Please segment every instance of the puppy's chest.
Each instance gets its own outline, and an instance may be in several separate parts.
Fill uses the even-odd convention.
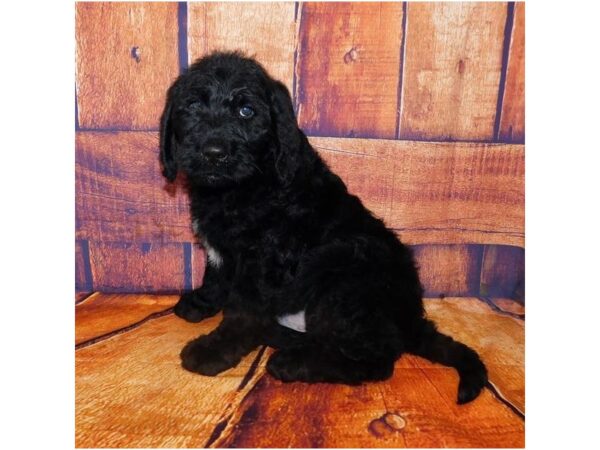
[[[208,263],[215,267],[222,267],[226,261],[252,265],[264,269],[264,273],[256,273],[258,279],[263,279],[263,275],[276,285],[285,280],[289,281],[291,276],[295,271],[297,260],[301,251],[297,242],[275,238],[267,233],[261,233],[257,231],[252,233],[248,232],[244,235],[235,234],[228,230],[212,227],[204,227],[202,222],[198,219],[193,219],[192,227],[206,251]]]
[[[216,268],[220,268],[223,264],[224,260],[222,253],[217,248],[211,244],[206,235],[202,232],[199,219],[194,219],[192,222],[192,228],[195,235],[198,236],[206,252],[207,259],[207,263],[212,266]]]
[[[269,297],[277,297],[280,293],[282,287],[293,283],[297,266],[296,259],[288,252],[276,250],[277,246],[269,243],[263,243],[263,248],[269,247],[274,251],[263,254],[262,267],[269,267],[268,271],[261,271],[256,281],[261,285],[264,292]],[[278,315],[275,318],[280,325],[294,330],[300,332],[306,332],[306,327],[305,310],[301,308],[298,312]],[[224,258],[217,248],[212,246],[207,237],[201,237],[202,243],[206,251],[207,257],[207,263],[216,268],[221,268],[224,263]],[[201,235],[200,224],[198,220],[193,220],[193,229],[195,234]],[[244,255],[239,255],[242,259]]]
[[[239,246],[244,247],[249,244],[256,243],[262,233],[261,222],[254,217],[242,214],[236,210],[231,211],[214,210],[209,213],[206,212],[200,216],[196,216],[191,224],[195,234],[200,237],[207,237],[215,249],[232,248]]]

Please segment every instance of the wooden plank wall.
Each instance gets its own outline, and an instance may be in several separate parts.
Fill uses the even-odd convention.
[[[503,3],[478,3],[415,2],[407,4],[408,14],[406,37],[405,66],[402,89],[402,107],[399,135],[403,139],[492,141],[502,67],[502,55],[505,25],[507,16],[507,5]]]
[[[299,124],[310,135],[386,138],[395,138],[397,115],[396,111],[398,100],[397,92],[400,75],[400,49],[403,36],[403,7],[401,3],[324,3],[304,3],[301,8],[301,21],[299,29],[297,68],[298,77],[296,98]]]
[[[383,218],[414,249],[428,296],[469,295],[523,299],[524,273],[524,3],[305,3],[76,3],[76,291],[81,292],[176,292],[201,284],[204,268],[204,251],[193,242],[185,192],[178,183],[167,185],[158,167],[158,123],[168,85],[195,59],[215,49],[240,49],[258,58],[272,74],[286,84],[292,94],[300,124],[322,156],[374,213]]]

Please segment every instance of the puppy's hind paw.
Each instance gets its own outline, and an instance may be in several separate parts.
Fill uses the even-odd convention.
[[[300,381],[306,378],[306,373],[303,377],[303,368],[301,351],[294,349],[283,349],[275,352],[268,361],[266,366],[267,372],[275,378],[285,382]]]

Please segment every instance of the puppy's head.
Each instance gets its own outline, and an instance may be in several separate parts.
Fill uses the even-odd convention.
[[[272,79],[258,63],[237,53],[214,53],[199,60],[175,81],[169,90],[166,104],[161,120],[160,153],[164,176],[170,181],[174,180],[178,170],[184,172],[191,183],[211,187],[223,187],[237,185],[253,177],[275,176],[284,182],[293,176],[294,168],[297,164],[293,152],[299,147],[302,134],[297,126],[289,93],[284,85]]]

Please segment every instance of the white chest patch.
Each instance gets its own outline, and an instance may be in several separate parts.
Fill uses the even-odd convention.
[[[277,322],[283,326],[294,330],[300,332],[306,332],[305,314],[305,310],[302,310],[296,313],[284,315],[277,317]]]
[[[206,240],[204,240],[203,244],[205,249],[207,253],[207,257],[208,263],[217,268],[221,266],[223,264],[223,260],[221,255],[212,247],[210,246]]]
[[[223,259],[221,255],[209,244],[206,238],[202,238],[202,243],[207,253],[207,259],[209,264],[216,268],[220,267],[223,263]],[[199,225],[198,220],[192,220],[192,228],[193,232],[197,235],[199,234]]]

